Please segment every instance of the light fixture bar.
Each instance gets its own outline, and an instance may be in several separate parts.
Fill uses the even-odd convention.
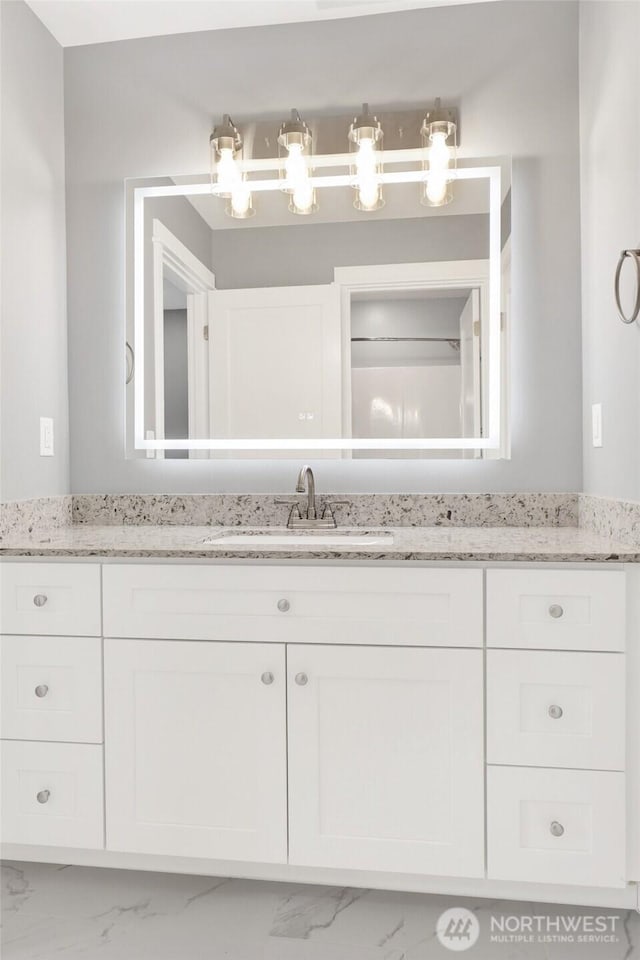
[[[215,188],[208,182],[154,187],[135,188],[136,193],[143,197],[211,195]],[[450,172],[451,179],[468,180],[491,177],[492,173],[500,173],[500,167],[489,166],[487,167],[460,167]],[[382,183],[403,183],[420,182],[428,175],[421,170],[386,172],[380,175]],[[348,174],[339,174],[323,177],[311,177],[313,184],[319,187],[342,186],[353,186],[353,177]],[[281,189],[279,179],[270,179],[250,181],[251,191],[277,191]],[[314,166],[319,165],[315,161],[319,158],[314,158]]]

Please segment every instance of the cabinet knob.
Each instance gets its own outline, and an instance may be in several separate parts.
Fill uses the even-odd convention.
[[[36,607],[43,607],[46,603],[48,599],[46,595],[42,594],[36,594],[33,599],[33,602]]]
[[[37,792],[36,798],[38,803],[43,804],[47,803],[50,797],[50,791],[47,789]]]
[[[39,698],[43,698],[47,696],[49,689],[48,685],[44,684],[41,684],[35,687],[35,695]]]
[[[295,675],[295,683],[298,685],[303,686],[308,683],[308,678],[307,673],[301,672]]]
[[[549,608],[549,614],[552,618],[557,619],[561,618],[564,614],[564,610],[562,606],[558,604],[552,604]]]
[[[560,719],[563,715],[563,710],[561,706],[554,704],[548,707],[548,714],[550,718],[554,719]]]
[[[561,837],[564,835],[565,829],[561,823],[557,821],[552,821],[550,825],[550,833],[555,837]]]
[[[274,675],[271,671],[267,671],[262,673],[261,678],[262,683],[266,685],[271,685],[274,681]]]
[[[288,612],[290,608],[290,604],[289,600],[283,598],[278,601],[277,607],[280,612]]]

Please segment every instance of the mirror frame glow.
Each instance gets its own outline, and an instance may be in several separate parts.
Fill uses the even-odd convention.
[[[451,178],[457,180],[487,179],[489,184],[489,282],[488,435],[483,437],[406,439],[344,438],[201,439],[149,439],[145,436],[144,383],[144,362],[137,362],[134,383],[133,449],[147,452],[163,450],[281,451],[310,450],[479,450],[494,451],[493,456],[499,456],[507,438],[502,436],[503,408],[501,313],[501,232],[502,172],[500,166],[459,167],[450,171]],[[216,194],[216,187],[207,182],[133,188],[133,251],[134,257],[133,298],[134,350],[136,358],[144,358],[144,203],[147,198]],[[395,164],[420,163],[423,159],[421,149],[386,151],[384,155],[385,172],[379,176],[383,184],[424,182],[428,175],[421,169],[388,171]],[[244,161],[242,168],[248,172],[276,171],[275,177],[251,180],[251,192],[281,191],[277,160]],[[352,185],[352,175],[346,174],[313,175],[311,182],[316,189]],[[314,169],[348,167],[351,159],[348,153],[314,157]]]

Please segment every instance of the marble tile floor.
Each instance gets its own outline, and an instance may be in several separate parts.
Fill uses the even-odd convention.
[[[55,865],[7,862],[2,866],[3,960],[48,960],[70,958],[89,960],[433,960],[459,955],[480,960],[640,960],[640,915],[629,911],[481,900],[364,890]],[[540,916],[580,918],[597,914],[605,916],[613,942],[544,942],[534,937],[534,942],[496,943],[491,940],[491,918]],[[439,943],[435,928],[441,912],[455,906],[469,907],[480,922],[478,941],[465,952],[452,951]]]

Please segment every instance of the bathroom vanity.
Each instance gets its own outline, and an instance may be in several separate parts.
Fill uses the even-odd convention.
[[[545,531],[475,530],[394,530],[391,542],[327,547],[233,544],[198,527],[62,531],[47,544],[13,552],[2,565],[2,687],[4,854],[8,858],[615,906],[636,906],[640,871],[640,571],[637,549],[609,553],[577,530]]]

